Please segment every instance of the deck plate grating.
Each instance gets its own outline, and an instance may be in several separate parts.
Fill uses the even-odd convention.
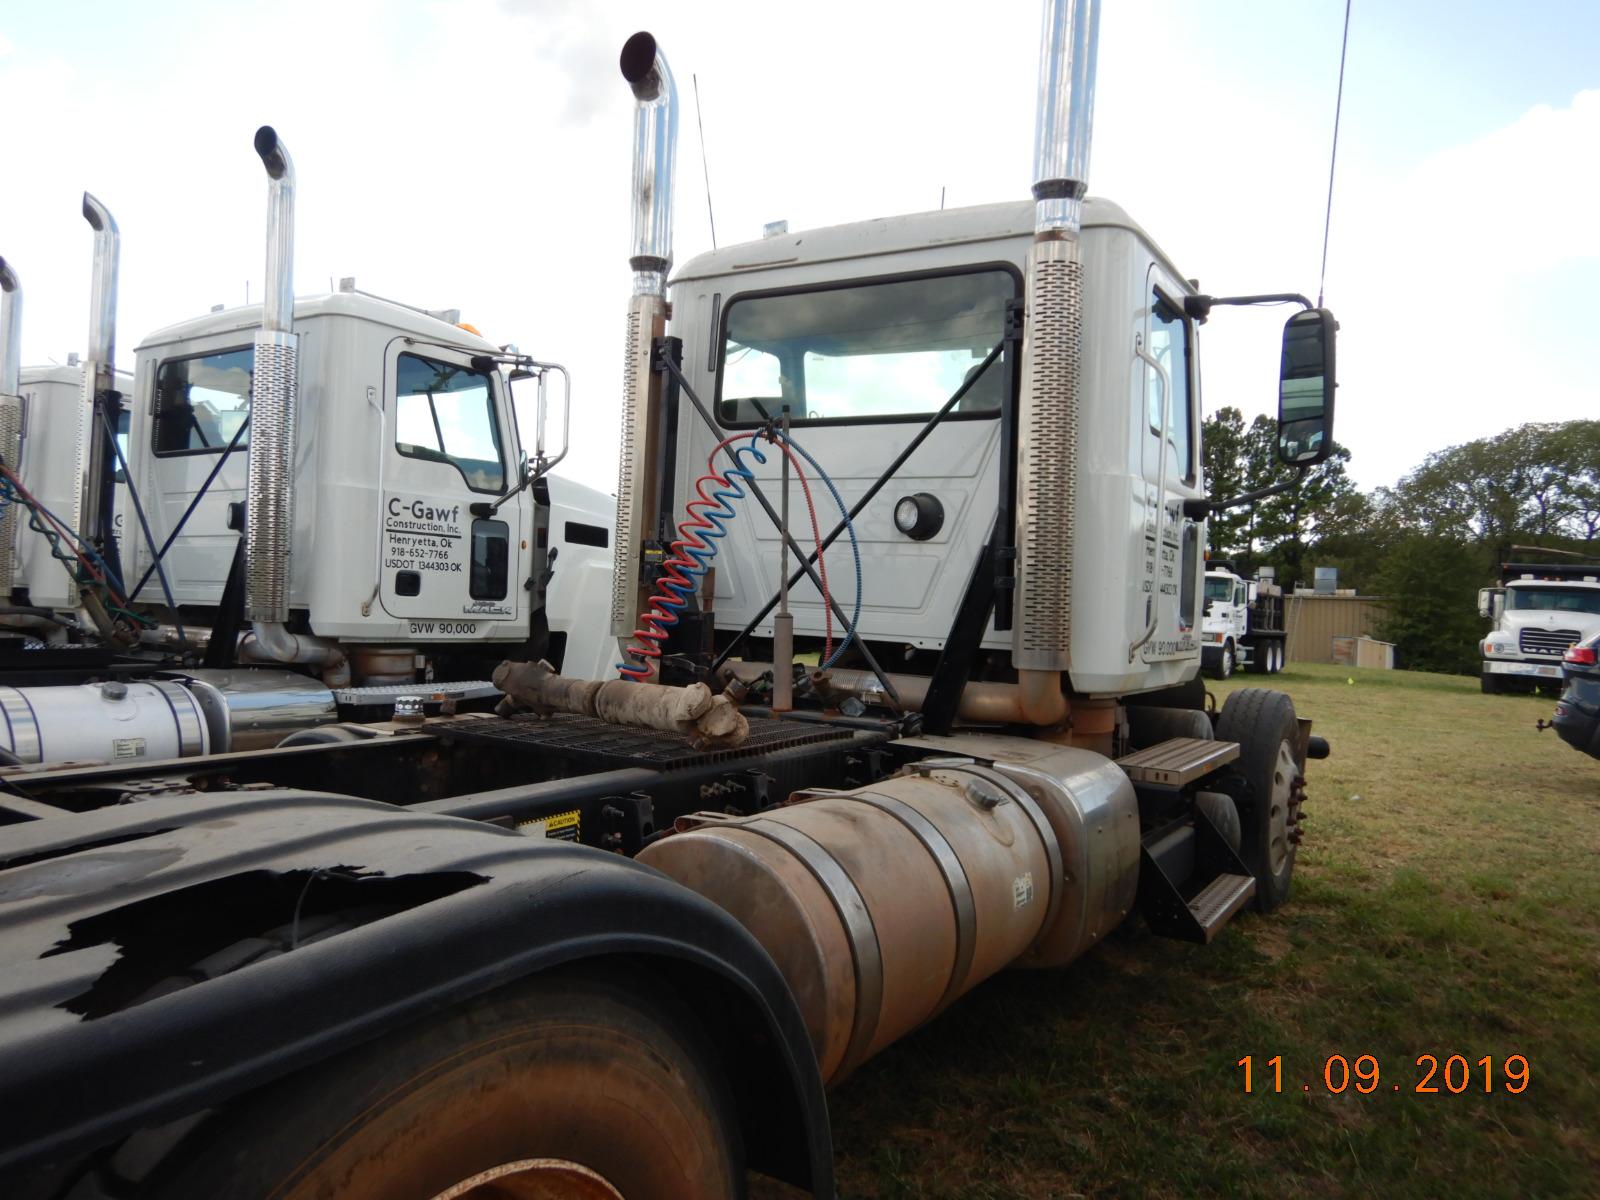
[[[611,724],[595,718],[559,713],[543,720],[529,714],[460,722],[428,728],[443,739],[532,753],[552,754],[596,766],[611,767],[642,766],[666,770],[684,766],[699,765],[815,743],[848,739],[852,730],[769,718],[749,718],[750,736],[739,747],[697,750],[687,735]]]

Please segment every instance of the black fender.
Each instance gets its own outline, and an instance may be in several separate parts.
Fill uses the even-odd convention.
[[[698,1010],[703,999],[722,1026],[732,1004],[765,1048],[739,1050],[777,1116],[746,1138],[753,1167],[824,1196],[833,1196],[832,1151],[824,1091],[802,1017],[774,962],[726,912],[652,869],[615,854],[466,820],[333,794],[271,790],[165,797],[10,826],[0,841],[0,1113],[0,1172],[48,1171],[133,1132],[211,1108],[354,1045],[543,969],[602,956],[646,960]],[[229,970],[229,955],[273,929],[284,947]],[[341,911],[358,921],[311,939]]]

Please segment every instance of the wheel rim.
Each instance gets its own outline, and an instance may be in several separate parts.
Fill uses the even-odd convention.
[[[1234,663],[1234,655],[1231,647],[1224,647],[1222,662],[1222,673],[1224,676],[1231,675]]]
[[[1290,742],[1286,738],[1280,744],[1274,765],[1268,813],[1268,865],[1274,877],[1281,873],[1290,856],[1289,829],[1289,812],[1298,765]]]
[[[624,1200],[622,1194],[600,1174],[578,1163],[563,1159],[536,1158],[510,1162],[478,1173],[435,1195],[431,1200]]]

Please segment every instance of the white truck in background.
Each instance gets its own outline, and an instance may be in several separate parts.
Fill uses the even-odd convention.
[[[1536,691],[1542,686],[1558,692],[1562,684],[1562,658],[1571,647],[1600,631],[1600,563],[1512,563],[1502,564],[1500,586],[1479,590],[1479,614],[1493,623],[1480,645],[1482,654],[1481,690],[1487,694]]]
[[[1283,594],[1265,567],[1259,579],[1247,579],[1235,573],[1231,563],[1219,561],[1208,563],[1204,578],[1204,614],[1202,620],[1202,665],[1206,673],[1219,680],[1229,678],[1238,667],[1262,674],[1276,674],[1284,668],[1287,635]]]

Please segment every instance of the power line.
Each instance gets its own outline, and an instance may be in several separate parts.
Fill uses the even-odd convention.
[[[1342,95],[1345,71],[1352,0],[1346,0],[1333,136],[1330,160],[1329,179],[1317,307],[1323,307],[1334,184],[1339,130],[1342,111]]]
[[[710,228],[713,249],[717,248],[708,165],[706,153],[697,74],[691,74],[695,95],[697,123],[700,145]]]

